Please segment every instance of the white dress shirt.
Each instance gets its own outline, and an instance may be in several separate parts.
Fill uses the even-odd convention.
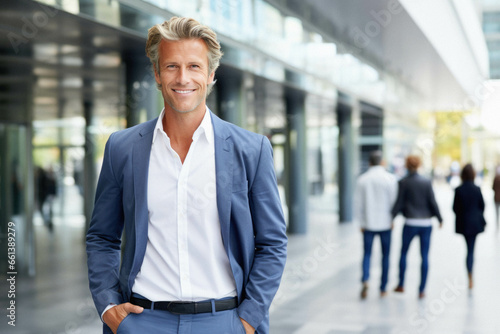
[[[355,218],[359,223],[362,228],[371,231],[381,231],[391,229],[392,219],[391,210],[397,197],[398,186],[396,178],[385,170],[383,166],[372,166],[363,174],[358,179],[356,187],[354,207],[354,214]]]
[[[149,217],[147,247],[141,269],[131,290],[153,301],[196,301],[236,296],[236,287],[228,257],[223,245],[216,198],[216,178],[213,128],[208,108],[200,125],[193,135],[193,140],[183,164],[171,146],[169,138],[162,128],[163,110],[154,130],[149,167],[147,198]]]
[[[432,219],[430,218],[406,218],[405,223],[406,225],[418,227],[427,227],[432,226]]]

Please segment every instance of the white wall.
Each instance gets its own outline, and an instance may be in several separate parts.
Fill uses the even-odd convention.
[[[400,2],[434,47],[458,82],[477,105],[481,104],[482,100],[477,92],[485,79],[489,77],[489,68],[487,47],[481,25],[480,17],[472,0],[400,0]],[[470,109],[470,103],[462,102],[462,109]]]

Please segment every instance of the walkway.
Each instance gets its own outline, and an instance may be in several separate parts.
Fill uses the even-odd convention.
[[[418,240],[412,243],[409,254],[404,294],[391,293],[381,300],[378,289],[380,274],[380,248],[378,241],[374,244],[369,295],[365,301],[360,300],[362,243],[361,234],[354,224],[338,225],[333,215],[327,212],[319,213],[316,207],[311,215],[311,232],[306,236],[294,236],[290,237],[289,254],[285,276],[271,312],[271,334],[346,334],[350,333],[377,334],[442,333],[451,334],[486,334],[500,333],[500,318],[497,311],[500,306],[500,288],[498,282],[500,275],[500,237],[493,223],[495,218],[491,190],[483,189],[483,195],[487,204],[486,220],[490,223],[483,234],[478,237],[475,260],[475,286],[472,292],[466,287],[467,279],[465,264],[466,245],[463,237],[454,233],[454,215],[451,209],[454,194],[446,184],[435,187],[436,195],[444,220],[444,225],[442,229],[436,227],[433,231],[430,254],[430,269],[425,299],[418,300],[419,271],[420,263]],[[392,290],[397,284],[399,252],[401,246],[402,218],[398,217],[393,234],[389,286]]]
[[[437,198],[445,220],[444,228],[433,230],[430,258],[431,260],[426,299],[418,301],[419,266],[418,241],[414,242],[409,252],[406,291],[403,295],[391,293],[382,300],[378,293],[380,250],[377,242],[374,246],[371,283],[368,299],[360,301],[361,234],[354,224],[338,224],[334,209],[326,202],[311,200],[310,231],[306,236],[290,236],[289,252],[286,270],[282,284],[271,309],[271,334],[335,334],[360,333],[381,334],[446,333],[488,334],[500,332],[500,318],[497,311],[500,306],[500,289],[498,283],[500,275],[500,236],[491,222],[484,233],[478,238],[475,267],[475,287],[473,291],[466,290],[465,243],[462,237],[454,233],[454,216],[451,211],[452,191],[445,185],[436,187]],[[87,286],[85,257],[82,238],[81,217],[74,216],[56,222],[54,234],[50,234],[44,226],[37,226],[37,278],[18,278],[16,299],[17,311],[16,328],[8,326],[4,306],[0,326],[0,333],[32,334],[100,333],[100,322],[93,306]],[[402,221],[398,219],[393,234],[389,287],[393,288],[396,283]],[[494,222],[492,192],[486,188],[483,193],[487,203],[486,221]],[[6,294],[1,292],[0,305],[6,305]]]

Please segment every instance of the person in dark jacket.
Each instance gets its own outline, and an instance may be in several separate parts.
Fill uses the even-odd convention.
[[[455,195],[453,205],[453,210],[456,216],[456,233],[464,235],[467,246],[467,251],[466,264],[468,273],[469,285],[470,290],[473,286],[472,272],[473,264],[473,257],[475,242],[477,235],[483,231],[486,223],[483,215],[485,206],[483,197],[480,188],[474,184],[475,174],[474,167],[470,164],[466,164],[462,170],[461,174],[462,184],[455,189]]]
[[[432,217],[436,217],[442,227],[442,219],[434,194],[431,181],[417,173],[421,161],[419,156],[411,155],[406,158],[406,167],[408,171],[408,175],[399,181],[399,185],[398,196],[392,210],[393,219],[401,212],[405,218],[405,224],[403,228],[401,255],[399,265],[399,283],[394,292],[404,292],[404,284],[406,265],[406,257],[411,242],[415,236],[419,235],[422,262],[421,265],[421,280],[419,288],[419,298],[423,298],[426,284],[428,269],[428,256],[430,245],[430,239],[432,228]]]
[[[499,165],[496,169],[496,175],[495,175],[492,188],[494,192],[495,211],[496,215],[496,230],[498,234],[500,230],[499,228],[500,216],[500,167]]]

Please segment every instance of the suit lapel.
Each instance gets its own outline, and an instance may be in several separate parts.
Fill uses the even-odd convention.
[[[214,130],[215,161],[216,175],[217,202],[222,238],[226,252],[228,252],[228,248],[231,206],[232,182],[233,178],[233,143],[226,125],[218,117],[211,113],[212,122]]]
[[[142,252],[146,250],[148,227],[147,191],[149,164],[153,133],[157,118],[156,120],[150,121],[152,126],[147,126],[139,133],[140,137],[134,144],[132,162],[133,170],[134,188],[135,210],[135,225],[137,248]]]
[[[231,207],[231,200],[233,177],[233,144],[227,127],[223,121],[211,112],[211,117],[214,130],[214,141],[217,197],[217,205],[221,227],[222,238],[227,252],[228,251],[229,231]],[[138,250],[142,253],[144,252],[147,244],[148,222],[147,197],[147,190],[149,163],[154,128],[156,124],[156,119],[151,121],[150,126],[145,127],[140,133],[140,138],[135,142],[133,152],[133,167],[135,210],[135,223],[136,239]]]

